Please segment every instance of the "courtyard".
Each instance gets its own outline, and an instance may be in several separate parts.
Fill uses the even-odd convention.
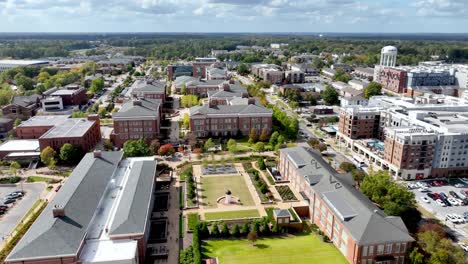
[[[205,257],[218,257],[218,262],[225,264],[258,264],[262,263],[277,264],[286,264],[291,263],[302,264],[310,263],[333,264],[348,263],[339,250],[331,243],[325,243],[316,235],[311,234],[309,235],[303,235],[286,237],[268,238],[257,239],[256,246],[252,246],[250,242],[245,239],[237,240],[211,240],[203,241],[202,246],[202,253]]]
[[[218,203],[218,199],[225,196],[227,190],[231,191],[233,197],[237,197],[239,200],[239,204],[231,206],[254,206],[255,204],[251,194],[247,185],[244,179],[241,175],[228,176],[224,175],[220,176],[205,176],[201,177],[201,186],[199,186],[201,193],[201,205],[208,208],[217,208],[222,206]]]

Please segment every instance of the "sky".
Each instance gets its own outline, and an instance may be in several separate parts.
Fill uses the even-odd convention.
[[[0,0],[0,32],[352,32],[413,33],[468,33],[468,0]]]

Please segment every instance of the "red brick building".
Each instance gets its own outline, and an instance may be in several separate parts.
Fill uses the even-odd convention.
[[[142,98],[125,103],[120,110],[112,115],[114,127],[114,129],[111,134],[111,139],[116,147],[122,147],[127,140],[137,140],[143,137],[148,143],[152,140],[158,138],[160,129],[161,119],[161,104],[159,99],[148,99]]]
[[[86,92],[85,88],[77,86],[68,86],[63,89],[59,89],[51,93],[50,95],[53,96],[61,97],[64,106],[77,105],[81,105],[86,104],[87,100]]]
[[[290,181],[292,186],[305,197],[307,197],[309,205],[309,215],[312,222],[317,225],[340,251],[349,263],[358,264],[378,263],[401,264],[407,263],[407,253],[414,241],[400,217],[387,216],[366,197],[354,188],[351,176],[337,174],[329,164],[323,160],[320,154],[308,149],[300,147],[280,149],[280,160],[278,166],[279,171],[283,179]]]
[[[351,139],[379,138],[380,112],[378,109],[368,108],[342,108],[340,111],[340,115],[338,127],[340,133],[347,137]]]
[[[399,69],[382,67],[379,71],[379,81],[382,85],[384,89],[394,93],[403,94],[401,93],[406,93],[406,88],[407,72]]]
[[[99,119],[97,115],[91,115],[86,118],[69,118],[69,116],[36,116],[20,124],[16,129],[17,138],[22,139],[39,139],[40,149],[42,150],[48,146],[58,150],[66,143],[81,147],[86,152],[91,151],[101,139],[100,124]]]
[[[147,83],[144,80],[141,85],[137,85],[133,88],[132,92],[132,96],[135,98],[155,99],[159,99],[163,103],[165,102],[166,94],[166,83],[157,82]]]
[[[272,125],[272,111],[262,106],[254,104],[248,104],[244,105],[211,105],[197,106],[190,108],[190,131],[197,137],[222,136],[233,136],[241,134],[245,136],[249,135],[251,129],[255,129],[259,135],[265,128],[268,133],[271,133]]]

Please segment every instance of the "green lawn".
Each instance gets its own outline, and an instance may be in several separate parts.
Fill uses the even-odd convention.
[[[300,264],[318,263],[323,264],[344,264],[348,263],[339,250],[332,243],[324,243],[315,235],[305,235],[296,237],[280,238],[270,238],[260,239],[256,241],[257,246],[252,246],[246,239],[238,240],[214,240],[204,241],[202,251],[205,256],[214,257],[218,257],[219,263],[228,264],[287,264],[291,263]]]
[[[29,176],[26,181],[29,182],[44,182],[48,183],[52,181],[53,180],[52,178],[37,176]]]
[[[258,210],[253,209],[255,210],[251,210],[231,211],[219,212],[205,213],[205,220],[217,220],[230,219],[241,218],[254,217],[258,217],[260,216]]]
[[[232,195],[238,197],[241,201],[242,205],[249,206],[254,205],[254,201],[244,180],[243,176],[237,175],[239,176],[218,176],[202,177],[202,183],[200,187],[202,190],[202,204],[208,207],[217,207],[217,199],[222,196],[224,196],[226,191],[229,189],[232,193]]]

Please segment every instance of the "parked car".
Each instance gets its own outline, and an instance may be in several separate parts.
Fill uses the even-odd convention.
[[[459,244],[459,245],[463,250],[468,252],[468,244],[466,244],[461,242],[457,244]]]
[[[468,221],[468,211],[466,212],[464,212],[463,216],[465,221]]]
[[[455,224],[458,224],[459,222],[458,218],[451,214],[447,214],[445,220],[448,221],[449,221]]]
[[[437,199],[441,199],[440,200],[444,198],[438,193],[433,193]]]
[[[422,196],[424,197],[421,197],[421,200],[426,203],[430,203],[430,200],[426,197]]]
[[[456,206],[461,205],[453,198],[448,198],[447,200],[452,206]]]
[[[460,192],[464,197],[468,198],[468,190],[460,190]]]
[[[441,192],[439,194],[442,198],[447,199],[448,199],[448,197],[445,193]]]
[[[55,192],[57,192],[61,189],[62,185],[59,185],[55,188]]]
[[[447,206],[446,205],[442,200],[438,199],[437,198],[436,202],[439,206],[443,207]]]
[[[422,187],[418,189],[420,190],[418,191],[423,192],[430,192],[429,188],[425,187]]]
[[[14,199],[5,199],[3,202],[3,204],[6,204],[4,205],[13,203],[17,200]]]
[[[458,188],[462,188],[466,186],[465,185],[460,183],[456,183],[458,184],[453,185]]]
[[[433,201],[437,200],[437,196],[436,198],[435,194],[431,193],[427,193],[427,196],[433,200],[435,200]]]
[[[460,197],[453,191],[449,191],[449,193],[453,198],[460,199]]]

